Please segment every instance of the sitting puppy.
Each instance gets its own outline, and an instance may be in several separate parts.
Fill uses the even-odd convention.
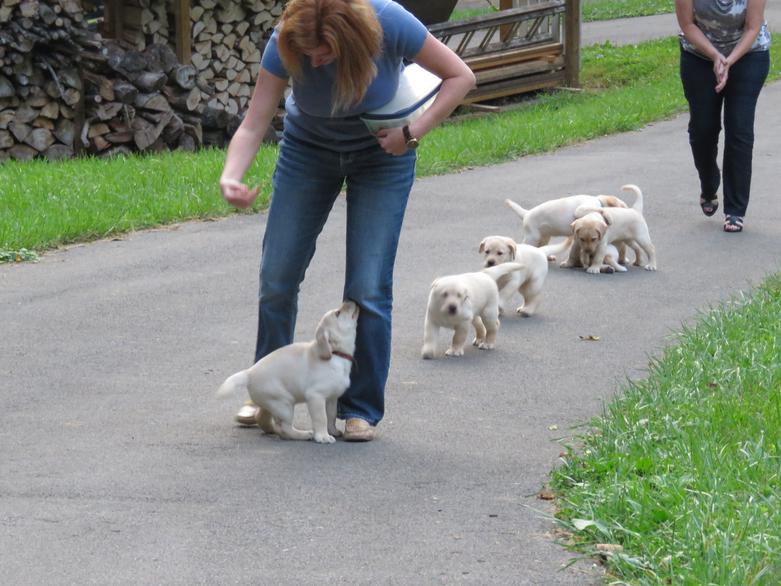
[[[230,376],[220,387],[217,393],[219,397],[246,388],[252,401],[261,407],[257,420],[262,430],[267,433],[275,433],[284,439],[305,440],[313,439],[319,443],[333,443],[340,433],[335,424],[337,400],[349,386],[359,311],[358,305],[351,301],[345,301],[340,308],[328,311],[318,323],[313,341],[295,343],[284,346],[267,355],[250,368]],[[314,431],[299,430],[293,427],[294,405],[306,402]]]
[[[548,263],[546,253],[543,249],[524,244],[517,244],[512,238],[501,236],[490,236],[483,239],[479,247],[479,253],[483,255],[484,261],[484,267],[490,267],[513,261],[517,261],[523,265],[522,270],[514,271],[500,278],[497,282],[500,299],[500,314],[508,306],[513,296],[516,292],[522,295],[524,303],[516,309],[517,313],[524,317],[529,317],[535,313],[544,282],[548,272]]]
[[[505,263],[481,271],[440,277],[432,283],[428,301],[424,330],[424,343],[422,349],[422,358],[429,359],[434,357],[437,338],[441,327],[453,329],[454,333],[451,344],[445,354],[447,356],[462,356],[470,322],[475,326],[476,336],[473,344],[482,349],[489,350],[495,347],[496,334],[499,326],[499,295],[497,280],[514,271],[524,270],[524,266],[518,263]]]
[[[576,261],[586,267],[588,273],[599,273],[604,262],[618,271],[627,271],[624,267],[613,259],[613,252],[607,247],[614,243],[620,252],[625,245],[635,249],[635,264],[639,266],[642,262],[642,252],[647,256],[647,263],[643,265],[646,270],[652,271],[657,269],[655,248],[651,241],[647,224],[642,214],[643,208],[643,198],[641,190],[636,185],[625,185],[622,189],[635,192],[636,198],[632,208],[595,209],[584,205],[576,210],[577,219],[571,225],[575,241],[571,250],[570,259],[564,264],[572,267]],[[579,257],[578,262],[573,259],[573,250]]]
[[[576,219],[575,210],[581,206],[589,206],[593,208],[608,207],[617,207],[626,208],[627,204],[615,196],[605,195],[594,196],[588,195],[576,195],[550,200],[542,203],[529,210],[525,209],[509,198],[504,201],[523,220],[523,236],[522,243],[534,246],[542,246],[547,244],[551,237],[571,235],[571,222]]]
[[[563,268],[589,268],[593,261],[593,252],[588,252],[589,247],[582,247],[580,242],[589,243],[601,239],[604,234],[604,228],[602,218],[588,218],[584,217],[580,220],[586,219],[575,229],[575,235],[571,240],[571,245],[568,258],[559,265]],[[604,273],[625,272],[624,245],[620,253],[615,244],[607,244],[606,251],[603,261],[599,268],[599,272]],[[592,212],[598,216],[597,212]]]

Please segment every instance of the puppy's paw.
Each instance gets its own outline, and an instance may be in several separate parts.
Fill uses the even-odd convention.
[[[337,438],[342,436],[342,431],[341,431],[337,428],[334,427],[333,429],[328,429],[328,433]]]
[[[477,347],[482,343],[483,339],[481,338],[475,337],[472,342],[472,345]]]
[[[316,443],[325,444],[330,444],[336,441],[335,437],[327,433],[314,433],[313,439]]]
[[[547,258],[548,262],[555,262],[556,260],[556,256],[552,254],[550,255],[548,255]]]
[[[495,349],[495,344],[491,343],[483,342],[478,345],[478,349],[485,350],[491,350]]]
[[[644,269],[648,271],[656,271],[657,269],[656,265],[654,264],[649,264],[644,266]]]
[[[611,266],[607,265],[603,265],[600,269],[600,272],[606,274],[611,274],[615,272],[615,269]]]
[[[600,272],[600,267],[598,266],[589,266],[586,270],[587,273],[592,274],[599,274]]]
[[[459,357],[463,356],[464,353],[463,348],[459,349],[451,348],[446,349],[445,356],[452,357]]]
[[[534,313],[530,311],[525,308],[525,306],[521,306],[516,309],[516,313],[522,317],[527,318],[532,316],[533,314]]]
[[[570,261],[564,261],[559,264],[560,268],[570,268],[574,267],[574,264],[569,262]]]
[[[421,353],[421,357],[424,359],[432,359],[436,356],[435,355],[434,349],[430,347],[424,346],[422,349]]]
[[[621,265],[617,265],[619,266],[615,267],[615,270],[619,272],[626,272],[628,271],[627,267]]]

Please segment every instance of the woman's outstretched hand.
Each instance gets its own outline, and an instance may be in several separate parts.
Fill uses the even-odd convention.
[[[231,205],[241,209],[245,209],[252,206],[259,192],[259,187],[250,190],[247,185],[233,179],[220,179],[220,189],[225,200]]]

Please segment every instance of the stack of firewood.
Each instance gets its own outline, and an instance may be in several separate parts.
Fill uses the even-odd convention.
[[[205,6],[212,0],[195,0],[202,3],[193,7],[193,63],[180,64],[169,44],[150,41],[164,40],[160,31],[144,37],[143,50],[129,45],[125,39],[107,40],[87,28],[78,0],[0,0],[0,161],[10,158],[26,160],[41,156],[54,160],[82,152],[101,155],[165,149],[194,149],[204,145],[224,146],[235,130],[246,107],[257,72],[263,44],[278,9],[273,7],[249,18],[245,3],[214,5],[208,15]],[[272,129],[267,138],[276,138]],[[278,0],[265,0],[277,6]],[[142,4],[150,0],[132,0]]]
[[[0,0],[0,161],[10,158],[28,160],[41,154],[53,160],[72,155],[83,89],[78,69],[73,65],[78,55],[90,42],[80,5],[76,0],[62,0],[47,2],[36,0]]]
[[[190,11],[192,51],[192,65],[196,68],[198,86],[209,95],[208,106],[216,110],[226,110],[229,115],[237,115],[246,109],[260,66],[260,60],[265,41],[282,12],[284,0],[192,0]],[[139,51],[151,43],[174,45],[173,8],[170,0],[123,0],[120,17],[122,28],[119,37]]]

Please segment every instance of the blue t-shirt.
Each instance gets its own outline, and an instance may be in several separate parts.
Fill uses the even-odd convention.
[[[392,0],[369,0],[381,25],[383,37],[381,54],[375,59],[378,74],[368,88],[363,100],[347,111],[331,116],[332,101],[331,96],[336,70],[336,63],[313,68],[308,59],[304,59],[301,81],[293,80],[292,91],[286,101],[284,127],[285,134],[306,142],[343,152],[361,149],[376,144],[376,140],[359,117],[364,112],[378,108],[389,102],[396,92],[403,59],[412,60],[422,48],[428,31],[421,22],[404,8]],[[284,78],[290,77],[279,56],[277,45],[278,33],[275,29],[264,51],[261,63],[263,68],[276,76]]]

